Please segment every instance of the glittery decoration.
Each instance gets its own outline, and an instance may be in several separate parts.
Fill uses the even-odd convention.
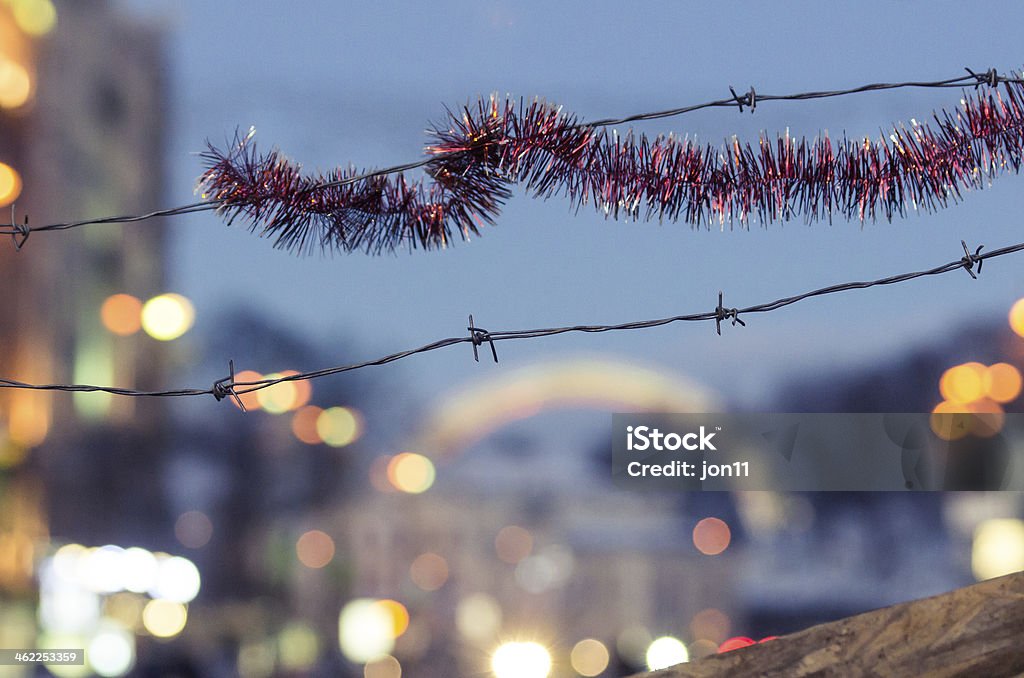
[[[610,218],[680,221],[699,226],[767,223],[801,218],[808,223],[837,216],[863,221],[902,216],[910,209],[933,212],[960,201],[965,190],[977,189],[1005,170],[1019,171],[1024,150],[1024,84],[1004,81],[1002,88],[964,97],[958,110],[936,112],[931,123],[900,125],[885,140],[853,139],[762,137],[754,147],[734,139],[719,147],[670,136],[654,136],[587,126],[552,104],[491,98],[449,114],[446,123],[431,130],[423,179],[407,180],[403,174],[387,171],[369,176],[353,168],[306,176],[276,150],[260,154],[250,136],[237,138],[227,152],[210,146],[203,156],[207,168],[199,183],[205,199],[219,202],[218,211],[230,222],[243,217],[255,232],[274,238],[276,247],[302,252],[316,249],[380,253],[405,248],[432,249],[478,233],[484,224],[493,224],[516,184],[535,197],[563,196],[575,208],[591,203]]]

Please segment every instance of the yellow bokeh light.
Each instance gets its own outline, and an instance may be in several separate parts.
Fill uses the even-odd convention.
[[[341,447],[351,444],[360,437],[362,430],[361,418],[353,409],[344,407],[331,407],[321,412],[317,418],[316,427],[317,432],[323,441],[327,444],[334,447]]]
[[[7,164],[0,162],[0,207],[6,206],[12,203],[19,197],[22,187],[21,177],[17,171]]]
[[[32,91],[31,77],[26,69],[20,64],[7,58],[0,54],[0,108],[13,109],[19,108],[29,101]]]
[[[1020,395],[1022,386],[1022,379],[1020,371],[1014,366],[1006,363],[997,363],[988,367],[984,373],[983,384],[986,396],[997,403],[1006,403],[1014,400]]]
[[[308,402],[312,394],[311,386],[308,381],[299,380],[281,382],[255,392],[258,401],[264,410],[273,414],[279,414],[299,408]],[[272,380],[297,375],[298,371],[289,370],[266,375],[266,379]]]
[[[934,434],[941,439],[949,441],[956,440],[970,434],[973,423],[971,415],[966,412],[966,408],[963,404],[947,401],[943,401],[935,406],[930,417],[930,426]]]
[[[141,322],[142,302],[137,298],[128,294],[119,293],[110,296],[103,303],[100,310],[101,321],[106,329],[115,334],[122,336],[129,336],[141,329]]]
[[[693,529],[692,537],[695,547],[702,553],[706,555],[718,555],[727,549],[731,541],[731,533],[729,525],[719,518],[709,517],[699,521]]]
[[[397,638],[404,634],[409,627],[410,617],[408,610],[402,603],[391,599],[383,599],[376,602],[375,604],[385,609],[390,616],[393,622],[393,637]]]
[[[942,376],[940,380],[940,392],[945,400],[956,403],[969,403],[984,396],[983,378],[986,371],[985,365],[975,362],[969,362],[949,368]]]
[[[277,649],[281,667],[288,671],[302,673],[308,671],[316,662],[320,652],[320,642],[316,631],[306,623],[300,622],[290,622],[282,630],[278,637]]]
[[[972,568],[975,578],[980,581],[1024,570],[1024,520],[1005,518],[1007,519],[991,519],[982,522],[975,528],[972,551]]]
[[[57,12],[51,0],[13,0],[12,9],[15,20],[19,27],[27,34],[38,37],[46,34],[53,30],[57,21]]]
[[[195,315],[193,306],[189,300],[179,294],[169,293],[157,296],[147,301],[142,308],[141,320],[143,329],[152,337],[161,341],[168,341],[176,339],[184,334],[192,327]]]
[[[310,530],[303,534],[296,543],[297,556],[302,564],[312,569],[319,569],[324,567],[333,559],[336,549],[334,540],[324,532],[319,530]]]
[[[529,641],[525,642],[510,642],[500,645],[491,657],[491,668],[497,678],[546,678],[550,673],[552,665],[550,654],[546,648],[539,643]]]
[[[491,595],[484,593],[474,593],[462,599],[456,607],[456,628],[464,637],[477,642],[491,641],[496,634],[500,631],[502,623],[502,610],[498,602]]]
[[[143,625],[150,634],[159,638],[171,638],[181,633],[187,622],[187,607],[182,603],[161,599],[155,599],[148,602],[144,608],[142,614]]]
[[[1013,331],[1019,336],[1024,337],[1024,297],[1013,304],[1009,313],[1009,323]]]
[[[610,657],[607,647],[598,640],[589,638],[579,641],[573,648],[570,655],[570,662],[573,669],[580,675],[588,678],[597,676],[604,672],[609,663]]]
[[[405,452],[394,456],[389,462],[387,472],[389,480],[396,489],[407,493],[416,494],[424,492],[433,485],[436,474],[434,466],[430,459],[417,453]]]
[[[311,445],[321,444],[323,441],[317,429],[317,422],[320,415],[323,411],[320,407],[308,405],[298,409],[293,416],[291,424],[292,431],[296,438],[302,442]]]

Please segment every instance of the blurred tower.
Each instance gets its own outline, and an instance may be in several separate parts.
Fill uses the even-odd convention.
[[[165,87],[160,36],[152,28],[136,25],[115,12],[107,0],[84,2],[48,0],[0,0],[0,199],[1,223],[27,214],[32,224],[150,211],[161,204],[164,175],[162,144],[165,136]],[[34,383],[87,383],[153,389],[162,387],[165,348],[142,335],[119,336],[106,329],[99,313],[105,298],[122,292],[144,300],[162,291],[164,275],[164,235],[160,224],[147,223],[134,226],[109,225],[32,235],[20,252],[6,237],[0,249],[0,271],[4,292],[0,297],[0,377]],[[49,496],[51,531],[61,534],[106,520],[124,479],[155,478],[164,418],[162,401],[25,390],[1,390],[0,395],[0,474],[12,483],[19,476],[40,475]],[[159,494],[150,486],[141,489],[151,502],[121,513],[150,514]]]

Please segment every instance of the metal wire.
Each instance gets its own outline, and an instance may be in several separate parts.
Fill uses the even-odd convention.
[[[911,81],[891,83],[873,83],[846,89],[783,94],[758,94],[752,86],[748,93],[738,96],[730,86],[731,97],[668,110],[642,113],[616,118],[607,118],[581,123],[577,127],[602,127],[677,116],[703,109],[737,106],[741,113],[746,105],[753,113],[758,103],[769,101],[802,101],[834,97],[867,92],[906,88],[951,88],[986,85],[995,88],[1001,83],[1024,83],[1024,78],[1000,75],[994,68],[978,74],[967,67],[967,75],[935,81]],[[32,232],[65,230],[93,224],[132,223],[163,216],[170,216],[219,209],[221,201],[210,200],[133,216],[112,216],[39,226],[17,223],[12,212],[11,224],[0,224],[0,235],[10,235],[19,250]],[[305,192],[348,185],[368,179],[424,167],[438,160],[434,156],[421,160],[371,171],[336,181],[320,183]],[[450,153],[445,156],[449,159],[459,153]]]
[[[858,289],[897,284],[924,277],[940,275],[963,269],[975,279],[985,260],[1024,251],[1024,242],[982,253],[982,245],[971,252],[965,241],[960,241],[965,255],[957,259],[929,269],[898,274],[873,280],[841,283],[743,308],[724,308],[720,291],[716,309],[691,314],[608,325],[580,325],[537,329],[489,331],[475,325],[471,315],[467,329],[468,334],[440,339],[424,345],[363,362],[295,374],[272,379],[236,382],[233,362],[229,362],[230,376],[217,380],[212,387],[156,391],[141,391],[118,387],[75,384],[32,384],[0,378],[0,388],[77,392],[103,392],[124,396],[174,397],[212,395],[219,401],[230,396],[241,406],[240,395],[264,389],[283,382],[315,379],[388,363],[455,345],[469,343],[473,345],[474,356],[478,358],[477,347],[485,343],[489,344],[495,363],[498,359],[494,342],[531,339],[577,332],[593,333],[654,328],[678,322],[715,322],[720,335],[722,321],[745,325],[741,317],[751,314],[771,312],[807,299]]]

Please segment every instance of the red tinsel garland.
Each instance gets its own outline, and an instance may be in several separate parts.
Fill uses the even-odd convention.
[[[650,137],[586,126],[551,104],[490,100],[449,115],[448,127],[433,129],[425,170],[430,180],[407,181],[402,174],[363,177],[355,168],[308,177],[276,150],[260,154],[249,137],[236,139],[231,151],[220,151],[211,145],[203,155],[207,168],[199,182],[204,199],[216,201],[229,222],[244,216],[255,231],[274,238],[276,246],[305,252],[315,245],[342,251],[390,252],[402,246],[430,248],[447,245],[456,232],[466,238],[484,223],[493,223],[515,183],[537,196],[563,195],[577,207],[590,202],[610,217],[680,220],[696,225],[747,223],[753,214],[763,223],[802,216],[808,222],[839,214],[864,220],[905,214],[907,207],[933,211],[960,200],[962,190],[982,187],[985,181],[1008,169],[1019,172],[1024,144],[1024,84],[1003,82],[1004,90],[964,98],[958,111],[935,113],[933,123],[897,127],[887,140],[791,139],[788,133],[773,140],[762,137],[756,147],[733,140],[722,148],[667,136]]]

